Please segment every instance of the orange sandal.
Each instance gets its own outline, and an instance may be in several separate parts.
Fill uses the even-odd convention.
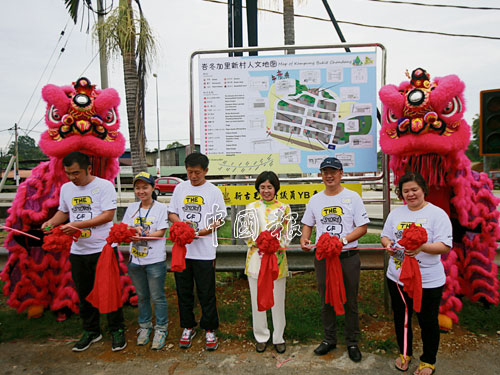
[[[411,362],[411,356],[407,355],[406,354],[406,359],[402,354],[399,355],[400,361],[400,366],[398,366],[397,362],[397,358],[395,364],[395,368],[400,371],[404,372],[408,371],[409,366]]]
[[[432,370],[431,371],[429,374],[426,375],[433,375],[435,372],[435,366],[431,364],[423,362],[420,362],[420,363],[417,369],[414,373],[414,375],[424,375],[422,374],[421,374],[421,370],[428,368]]]

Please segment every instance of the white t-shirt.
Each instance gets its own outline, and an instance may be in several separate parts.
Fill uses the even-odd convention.
[[[401,206],[390,212],[384,225],[381,237],[386,237],[393,241],[396,254],[390,257],[387,272],[387,277],[392,281],[397,282],[400,272],[401,265],[404,258],[404,248],[396,242],[402,238],[403,230],[412,223],[424,227],[427,232],[428,239],[427,243],[441,242],[448,246],[452,247],[452,226],[449,218],[445,211],[429,202],[428,204],[418,211],[412,211],[406,206]],[[421,272],[423,288],[432,288],[439,287],[445,284],[446,277],[440,254],[430,254],[423,252],[419,252],[416,256]]]
[[[62,185],[60,193],[59,210],[65,213],[69,213],[69,218],[70,222],[77,221],[85,221],[97,217],[104,211],[116,209],[116,192],[113,185],[110,181],[96,177],[90,183],[84,186],[77,186],[70,181]],[[111,227],[113,223],[109,222],[101,225],[83,230],[78,241],[72,243],[71,250],[71,254],[83,255],[87,255],[101,252],[104,246]]]
[[[352,232],[355,228],[370,223],[365,208],[360,195],[345,187],[341,192],[333,196],[328,196],[322,191],[314,195],[309,201],[302,219],[302,223],[312,227],[316,224],[316,242],[323,233],[327,232],[331,235],[341,238]],[[356,240],[344,246],[343,250],[357,247],[358,241]]]
[[[123,218],[122,222],[133,227],[142,227],[144,231],[149,230],[149,234],[159,230],[168,228],[168,214],[166,205],[155,200],[149,210],[140,208],[140,202],[135,202],[128,206]],[[166,260],[166,253],[165,238],[155,240],[141,241],[135,242],[131,242],[130,247],[131,259],[132,263],[140,265],[154,264]]]
[[[176,186],[169,205],[168,211],[177,214],[182,221],[189,221],[194,222],[196,232],[205,228],[214,221],[222,219],[226,216],[226,208],[221,191],[214,185],[207,181],[202,186],[193,186],[190,181],[184,181]],[[216,247],[213,242],[217,234],[215,230],[212,234],[196,239],[190,244],[186,245],[187,250],[186,259],[205,260],[211,260],[215,259]]]

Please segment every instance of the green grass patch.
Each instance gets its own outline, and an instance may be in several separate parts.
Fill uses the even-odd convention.
[[[468,330],[478,334],[483,334],[491,336],[495,336],[500,326],[500,306],[496,306],[489,304],[483,304],[479,302],[474,303],[469,300],[464,298],[462,301],[463,305],[462,309],[459,314],[460,325]]]
[[[316,287],[315,273],[310,272],[292,277],[287,279],[286,308],[286,316],[287,320],[286,331],[286,336],[291,339],[302,341],[317,340],[321,339],[323,335],[322,328],[320,299]]]
[[[380,235],[375,233],[366,233],[365,235],[361,237],[358,241],[358,243],[365,244],[380,244]]]
[[[394,351],[394,350],[398,350],[398,346],[395,338],[387,338],[389,339],[380,340],[372,339],[368,339],[364,341],[364,347],[368,349],[373,352],[376,351],[384,351],[388,353],[390,353]]]

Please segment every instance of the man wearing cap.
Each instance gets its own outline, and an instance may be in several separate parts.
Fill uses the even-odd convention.
[[[325,185],[325,189],[312,197],[306,207],[302,222],[304,224],[300,241],[301,246],[304,251],[311,251],[314,247],[310,240],[313,227],[316,226],[316,240],[325,232],[338,237],[343,244],[343,248],[340,257],[346,296],[345,311],[345,340],[350,359],[356,362],[361,361],[361,353],[358,347],[358,341],[360,332],[357,300],[360,276],[360,258],[358,250],[348,250],[357,247],[357,240],[367,232],[368,217],[361,198],[358,194],[341,186],[343,171],[342,163],[336,157],[328,157],[321,163],[319,175]],[[325,302],[326,278],[326,259],[318,260],[314,260],[318,291],[320,295],[322,305],[321,314],[324,333],[324,339],[314,351],[318,355],[323,355],[336,348],[337,341],[336,332],[336,315],[333,307]]]

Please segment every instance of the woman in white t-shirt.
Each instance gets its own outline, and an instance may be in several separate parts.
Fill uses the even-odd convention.
[[[399,198],[404,200],[406,204],[391,211],[388,216],[381,235],[381,242],[390,255],[389,263],[386,276],[393,308],[395,328],[400,354],[404,349],[404,339],[405,305],[397,286],[403,260],[405,256],[415,257],[418,262],[422,279],[422,298],[421,311],[417,315],[422,334],[423,348],[423,353],[420,357],[420,363],[414,374],[419,375],[429,375],[434,373],[440,335],[438,319],[439,307],[446,278],[444,268],[441,262],[441,254],[448,253],[452,245],[452,226],[449,218],[445,211],[424,199],[428,191],[428,187],[422,176],[415,172],[409,172],[400,178],[397,191]],[[398,242],[402,237],[403,230],[413,223],[426,229],[428,238],[427,242],[415,250],[404,249]],[[399,281],[400,289],[404,296],[408,311],[407,356],[401,355],[395,360],[395,366],[398,370],[407,371],[411,360],[412,352],[412,321],[413,301],[403,289],[402,285]]]
[[[153,327],[152,320],[153,319],[151,301],[153,302],[156,319],[155,332],[151,348],[157,350],[161,349],[165,344],[168,333],[168,313],[167,302],[164,289],[166,274],[166,251],[164,235],[168,225],[168,219],[167,206],[157,201],[154,191],[155,179],[148,173],[142,172],[135,176],[133,182],[135,194],[140,201],[132,203],[127,209],[123,219],[124,223],[136,229],[138,236],[158,237],[158,240],[136,240],[130,244],[130,259],[128,267],[128,271],[138,296],[139,322],[137,345],[145,345],[149,342],[151,332]]]

